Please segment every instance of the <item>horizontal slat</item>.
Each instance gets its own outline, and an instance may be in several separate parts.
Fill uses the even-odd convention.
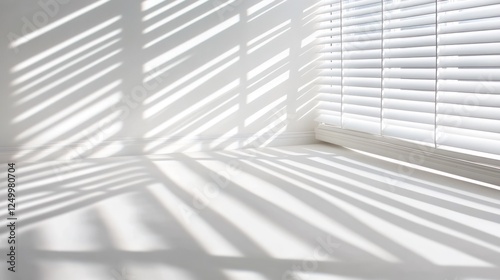
[[[446,115],[450,115],[462,117],[469,119],[477,119],[487,121],[494,120],[498,119],[500,112],[500,108],[496,107],[479,106],[472,104],[459,104],[439,103],[438,108],[438,114]],[[496,129],[500,129],[500,125],[499,127]]]
[[[381,3],[376,3],[373,5],[369,5],[362,8],[350,9],[345,9],[343,12],[342,16],[345,17],[358,17],[367,15],[372,14],[379,13],[382,11],[382,7]]]
[[[400,79],[384,78],[383,81],[383,87],[386,88],[407,89],[414,90],[430,91],[434,91],[435,89],[436,82],[433,80],[406,79]]]
[[[383,44],[384,48],[396,48],[415,47],[428,46],[432,46],[436,45],[436,36],[434,35],[430,35],[428,36],[423,36],[411,38],[409,38],[386,39]]]
[[[441,114],[438,109],[437,123],[441,126],[455,127],[458,128],[481,132],[485,132],[500,133],[500,120],[480,118],[466,117],[467,116],[449,115]]]
[[[344,58],[349,59],[365,59],[380,58],[382,55],[380,48],[375,50],[362,50],[346,51],[342,52]]]
[[[411,7],[418,6],[431,3],[435,3],[436,0],[420,0],[402,1],[384,0],[384,10],[388,10],[388,11],[396,9],[410,8]]]
[[[380,88],[382,83],[382,79],[380,78],[372,78],[352,77],[345,77],[344,75],[343,80],[343,85],[346,86],[371,87],[369,88]]]
[[[436,34],[436,30],[435,26],[430,25],[432,26],[426,26],[410,29],[387,29],[389,28],[384,29],[383,36],[384,39],[401,38],[408,38],[422,36],[430,35],[434,35]]]
[[[421,69],[411,68],[385,68],[383,71],[383,77],[386,78],[399,78],[414,79],[435,80],[436,74],[436,70],[432,68],[428,69],[423,68],[425,69],[419,68]]]
[[[500,37],[500,30],[488,30],[484,31],[466,32],[461,33],[447,34],[440,34],[438,40],[438,45],[454,45],[459,44],[482,43],[491,43],[498,42]]]
[[[391,130],[395,128],[395,126],[399,126],[399,128],[408,128],[404,131],[406,135],[410,131],[418,130],[414,132],[421,134],[421,133],[425,133],[425,135],[430,135],[434,134],[434,123],[423,123],[411,121],[400,120],[396,119],[385,118],[381,121],[383,122],[383,126],[384,136],[387,130]],[[397,135],[397,131],[391,131],[392,135]],[[405,138],[401,135],[397,137]],[[410,137],[406,139],[411,139]],[[431,138],[432,142],[434,140]]]
[[[470,8],[486,6],[497,4],[499,3],[498,0],[476,0],[472,1],[468,0],[464,0],[460,1],[439,1],[438,4],[438,11],[441,12],[466,9]]]
[[[385,12],[384,13],[384,19],[390,20],[401,19],[406,19],[419,16],[419,17],[424,16],[431,15],[436,13],[436,7],[435,3],[429,3],[427,4],[418,6],[414,6],[410,9],[388,9],[384,7]]]
[[[343,24],[342,29],[342,33],[344,34],[348,34],[359,33],[368,32],[381,31],[382,29],[382,23],[381,21],[378,21],[374,22],[370,22],[367,24],[352,25],[350,26]]]
[[[452,126],[438,125],[437,133],[438,135],[438,143],[443,144],[449,141],[453,141],[453,138],[460,136],[467,137],[471,143],[469,144],[479,145],[475,147],[471,146],[471,150],[480,150],[480,146],[486,143],[494,143],[488,141],[494,141],[497,145],[495,145],[491,151],[496,151],[496,155],[500,153],[500,149],[498,149],[498,145],[500,140],[500,133],[473,130],[459,127]],[[466,146],[457,145],[457,147],[464,147]],[[467,143],[459,143],[463,145]]]
[[[500,107],[500,94],[495,93],[491,94],[486,94],[470,92],[441,91],[438,91],[437,94],[438,102],[443,103],[447,103],[462,104],[466,105],[469,104],[473,104],[476,106],[485,106]]]
[[[500,28],[500,21],[496,18],[491,18],[491,19],[477,21],[463,22],[459,23],[461,24],[456,24],[456,22],[448,23],[438,23],[438,33],[442,34],[453,33],[470,32],[474,31],[495,30]]]
[[[384,114],[392,109],[396,109],[400,115],[407,115],[409,116],[413,114],[403,113],[406,112],[415,112],[426,113],[426,119],[428,116],[432,116],[432,118],[428,120],[434,122],[434,118],[435,106],[434,102],[423,102],[421,101],[393,99],[383,98],[383,110]]]
[[[475,56],[442,56],[438,57],[438,67],[474,67],[478,68],[487,67],[500,67],[500,55],[477,55]]]
[[[401,28],[405,28],[417,26],[422,26],[434,24],[436,20],[435,16],[431,15],[420,17],[415,18],[411,18],[404,20],[385,20],[384,23],[384,28],[389,29]]]
[[[389,88],[385,88],[384,87],[383,92],[384,99],[387,98],[391,98],[395,99],[420,101],[429,102],[435,102],[435,96],[436,96],[434,91],[427,91],[411,90],[401,89]]]
[[[380,59],[371,59],[353,60],[349,60],[345,57],[343,61],[343,68],[381,68],[382,66],[382,60]]]
[[[375,40],[371,41],[353,42],[347,43],[343,43],[342,46],[344,51],[348,51],[365,50],[369,50],[380,49],[382,46],[382,40]]]
[[[500,3],[495,5],[481,6],[479,7],[448,12],[438,12],[438,22],[442,23],[451,22],[457,22],[469,20],[474,20],[486,18],[496,17],[500,17]]]
[[[380,135],[380,118],[374,117],[368,117],[360,115],[352,114],[345,113],[342,118],[343,124],[344,129],[352,130],[364,132],[371,134]]]
[[[420,123],[402,121],[392,120],[384,120],[384,123],[382,131],[382,135],[393,137],[405,139],[411,139],[411,141],[423,142],[428,143],[433,143],[434,136],[433,127],[434,126],[418,124]]]
[[[368,69],[364,68],[362,69],[345,69],[342,71],[344,77],[359,77],[376,78],[380,78],[382,77],[382,73],[381,69]]]
[[[342,18],[342,25],[345,27],[364,24],[362,25],[366,26],[366,30],[377,30],[382,28],[382,17],[380,13],[378,14],[373,14],[369,16],[360,17],[348,18]]]
[[[393,68],[407,67],[410,68],[435,68],[436,66],[436,59],[432,57],[418,57],[414,58],[392,58],[384,59],[383,65],[384,67]]]
[[[438,46],[438,55],[443,56],[466,55],[496,55],[496,54],[500,55],[500,43],[490,43],[486,44],[475,44],[453,45],[442,45]]]
[[[500,149],[497,148],[500,146],[500,140],[492,137],[498,137],[499,135],[495,133],[479,133],[475,132],[470,135],[462,135],[460,129],[443,127],[438,127],[437,139],[438,149],[445,149],[462,153],[472,154],[478,156],[494,158],[492,155],[500,155]]]
[[[350,86],[343,86],[342,90],[344,94],[348,95],[352,95],[365,96],[375,98],[381,98],[381,89],[379,88],[360,87]]]
[[[444,80],[448,79],[453,80],[458,80],[469,81],[473,80],[478,81],[500,81],[500,69],[490,69],[486,68],[482,69],[473,69],[463,68],[459,69],[455,68],[439,68],[438,71],[438,78]]]
[[[380,119],[380,107],[375,107],[374,104],[365,106],[360,104],[348,103],[350,104],[344,104],[343,107],[343,112],[347,114],[354,114],[360,116],[368,116],[373,118],[373,120],[378,119]],[[373,100],[372,104],[373,103],[377,102],[377,100]],[[365,101],[369,103],[369,100]]]
[[[373,32],[369,32],[353,34],[346,34],[342,36],[342,41],[346,43],[351,42],[367,41],[368,40],[370,41],[375,40],[381,40],[382,36],[382,32],[380,30]]]
[[[436,55],[436,46],[424,46],[422,47],[400,48],[384,48],[383,53],[383,57],[386,58],[395,58],[414,57],[412,58],[419,57],[435,57]]]
[[[346,1],[347,0],[343,0],[342,3],[343,8],[348,9],[354,8],[355,7],[371,5],[380,3],[380,0],[358,0],[354,1],[350,0]]]
[[[434,112],[430,113],[426,112],[412,111],[412,113],[408,115],[408,111],[399,109],[400,110],[392,109],[388,109],[384,108],[383,111],[383,118],[386,119],[390,119],[403,121],[424,124],[434,124],[435,119],[435,115]]]
[[[498,94],[500,91],[500,82],[486,81],[479,83],[475,81],[464,81],[458,80],[460,81],[446,80],[438,80],[438,86],[437,84],[438,91],[464,92],[475,93],[494,94]]]
[[[357,108],[359,108],[357,106],[366,106],[372,108],[379,108],[380,106],[380,102],[378,99],[374,98],[370,98],[358,96],[348,95],[344,95],[343,98],[343,102],[345,102],[347,107],[345,108],[351,108],[351,105],[356,105],[356,109]],[[377,111],[379,115],[379,111],[377,110]]]

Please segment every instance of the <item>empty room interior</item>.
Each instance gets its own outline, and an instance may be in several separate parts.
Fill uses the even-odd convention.
[[[0,11],[0,280],[500,280],[500,0],[45,0],[1,0]]]

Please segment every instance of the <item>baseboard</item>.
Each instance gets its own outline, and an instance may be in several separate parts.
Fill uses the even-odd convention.
[[[401,163],[410,166],[418,166],[451,174],[490,184],[497,186],[500,185],[500,165],[497,160],[492,160],[469,155],[458,154],[453,152],[440,150],[435,148],[414,143],[410,143],[396,139],[383,137],[336,128],[319,126],[316,130],[316,138],[318,140],[388,158],[394,159]]]
[[[145,139],[123,139],[104,141],[97,143],[93,143],[89,140],[85,142],[67,144],[59,143],[52,143],[48,145],[33,147],[0,147],[0,162],[31,162],[61,160],[77,160],[87,158],[101,158],[122,156],[153,155],[184,152],[191,152],[264,147],[299,145],[318,143],[315,137],[315,131],[308,131],[306,132],[286,132],[273,134],[253,135],[237,135],[217,137],[180,137]]]

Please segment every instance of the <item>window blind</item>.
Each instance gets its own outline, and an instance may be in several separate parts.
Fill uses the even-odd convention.
[[[341,27],[342,31],[342,124],[343,128],[376,134],[380,134],[381,120],[381,96],[382,74],[382,3],[378,0],[343,0],[342,5]]]
[[[479,153],[500,155],[500,0],[452,1],[438,1],[438,53],[437,124],[437,145],[441,148],[467,152],[474,151]]]
[[[437,148],[489,157],[500,158],[500,0],[328,0],[321,3],[319,28],[322,60],[321,67],[320,100],[318,122],[322,124],[432,145]]]
[[[426,143],[434,143],[435,113],[436,67],[436,5],[435,0],[386,1],[384,3],[383,58],[383,96],[382,117],[383,123],[382,134],[388,136]]]
[[[330,0],[323,1],[319,11],[319,21],[318,26],[320,50],[320,59],[319,70],[320,70],[318,103],[319,112],[317,120],[318,122],[336,126],[341,126],[342,82],[342,58],[341,35],[341,0]]]

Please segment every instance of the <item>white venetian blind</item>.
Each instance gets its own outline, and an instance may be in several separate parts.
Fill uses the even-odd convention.
[[[500,0],[473,0],[451,1],[438,1],[438,64],[437,113],[437,147],[460,151],[485,153],[492,155],[500,155]]]
[[[341,5],[342,61],[342,128],[376,134],[380,134],[381,124],[381,98],[382,76],[382,2],[378,0],[343,0]]]
[[[321,40],[323,57],[320,99],[320,115],[317,120],[322,124],[431,145],[438,149],[456,151],[500,160],[500,0],[328,0],[323,2],[320,19]]]
[[[317,120],[318,122],[336,126],[341,126],[342,73],[341,22],[341,0],[330,0],[323,1],[319,11],[319,20],[318,24],[320,49],[321,53],[319,87],[319,114]]]
[[[383,106],[382,119],[383,123],[382,134],[388,136],[426,143],[434,143],[436,71],[436,0],[384,0],[383,58]]]

